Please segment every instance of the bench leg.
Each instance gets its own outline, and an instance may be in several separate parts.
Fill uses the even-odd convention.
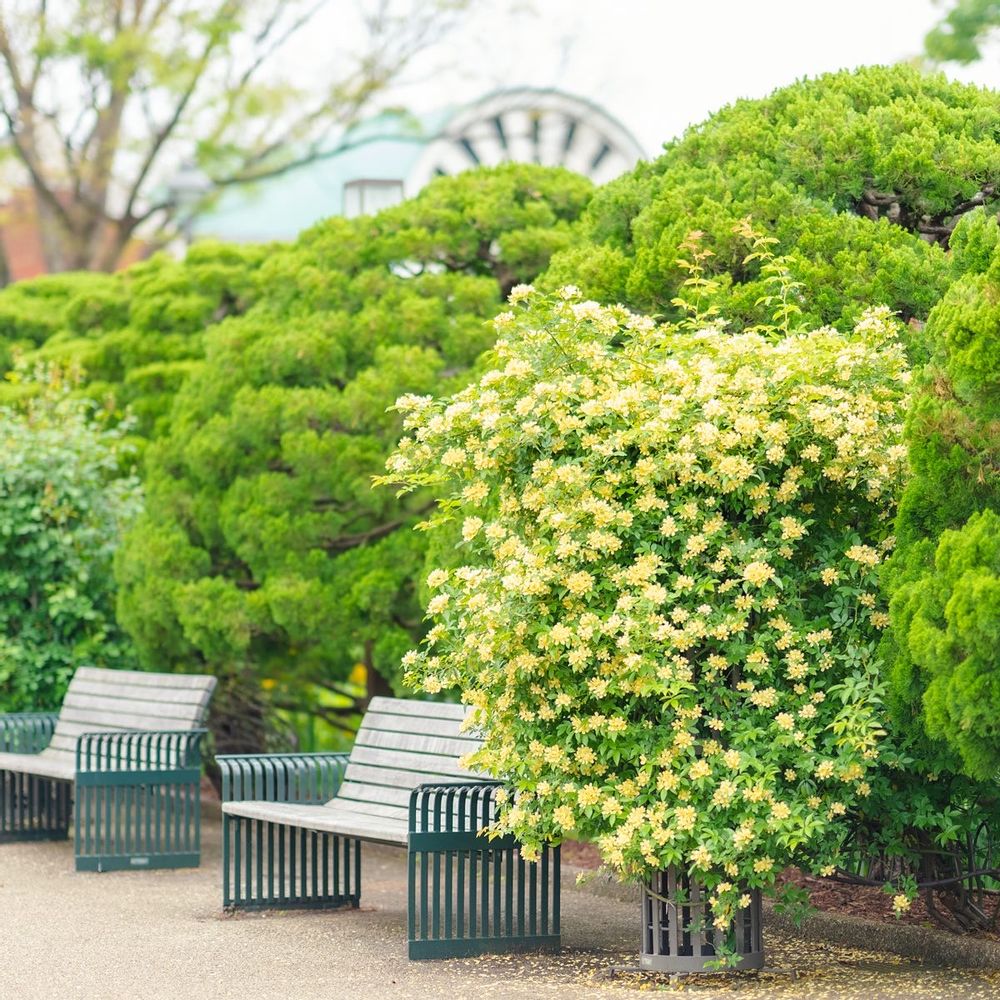
[[[545,847],[538,862],[525,862],[516,846],[495,847],[474,833],[450,833],[410,835],[408,854],[408,934],[410,959],[454,958],[493,953],[560,949],[560,848]],[[446,846],[435,850],[432,839],[437,835]],[[459,842],[468,840],[468,848]]]
[[[237,909],[317,909],[360,906],[361,884],[361,840],[223,814],[223,907]]]
[[[72,782],[4,770],[0,770],[0,842],[34,840],[58,840],[67,838],[72,808]]]
[[[142,771],[80,772],[77,776],[77,800],[74,812],[76,871],[107,871],[164,868],[197,867],[200,863],[200,770],[190,769],[144,775]]]

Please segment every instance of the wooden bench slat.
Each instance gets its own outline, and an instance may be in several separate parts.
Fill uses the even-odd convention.
[[[435,719],[453,719],[461,722],[468,713],[469,709],[465,706],[457,704],[428,702],[412,699],[402,699],[379,696],[371,699],[368,711],[373,712],[424,717]]]
[[[365,715],[362,726],[365,730],[433,735],[449,738],[466,739],[473,743],[479,742],[479,737],[472,732],[464,733],[460,731],[460,723],[455,720],[426,718],[407,715],[396,715],[387,713],[370,711]]]
[[[56,729],[57,732],[67,732],[72,728],[79,726],[109,727],[115,729],[187,729],[194,728],[202,713],[178,713],[172,716],[160,715],[146,715],[129,711],[116,711],[70,708],[61,711]]]
[[[150,688],[185,689],[195,690],[200,692],[213,691],[218,681],[214,676],[200,674],[188,674],[160,673],[140,671],[116,670],[82,666],[74,672],[74,679],[127,684]]]
[[[460,757],[476,749],[479,741],[471,740],[448,739],[441,737],[379,731],[375,731],[362,728],[358,733],[355,745],[437,755]]]
[[[378,818],[398,822],[408,823],[408,811],[395,806],[375,803],[368,803],[349,801],[342,801],[336,799],[322,807],[337,813],[354,816],[361,816]]]
[[[405,818],[395,822],[385,817],[368,817],[355,814],[339,813],[320,805],[305,805],[252,801],[223,803],[223,810],[226,814],[351,837],[356,837],[373,842],[403,846],[407,843],[408,833]]]
[[[468,777],[470,773],[459,767],[457,757],[414,753],[361,746],[355,746],[351,753],[351,762],[380,766],[394,770],[406,770],[417,774],[415,785],[425,781],[441,780],[441,776]]]
[[[345,774],[345,780],[360,783],[388,787],[411,789],[422,783],[447,782],[455,780],[454,772],[443,773],[427,771],[420,772],[385,766],[374,766],[351,759]],[[471,779],[484,776],[469,772],[462,771],[462,776]]]
[[[185,704],[174,701],[156,701],[136,699],[118,699],[111,697],[74,692],[72,696],[68,695],[61,708],[60,715],[69,710],[80,712],[89,710],[110,711],[157,717],[183,718],[198,718],[201,713],[201,706],[193,704]]]
[[[344,781],[333,802],[340,802],[353,801],[378,803],[395,806],[397,808],[408,808],[412,788],[392,787],[367,783],[363,784],[355,781]]]
[[[42,777],[66,780],[72,780],[75,774],[75,764],[72,759],[44,752],[37,754],[22,754],[0,753],[0,770],[6,770],[21,773],[38,775]]]
[[[78,693],[124,701],[134,700],[153,701],[169,704],[200,706],[207,704],[211,692],[182,688],[146,687],[125,683],[117,684],[110,680],[99,681],[85,680],[78,682],[72,682],[66,696],[71,699]]]

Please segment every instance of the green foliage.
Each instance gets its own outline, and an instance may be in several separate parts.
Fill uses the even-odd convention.
[[[922,720],[924,730],[937,743],[929,752],[943,768],[959,764],[973,778],[993,777],[1000,763],[995,721],[1000,710],[1000,643],[998,639],[998,517],[1000,508],[1000,255],[995,249],[988,268],[981,259],[969,275],[956,281],[930,316],[924,335],[933,356],[921,374],[906,425],[912,476],[901,499],[897,521],[898,549],[887,567],[885,581],[891,595],[892,637],[886,648],[900,720]],[[994,235],[987,226],[976,224],[989,235],[980,245],[988,245]]]
[[[931,737],[945,740],[957,750],[968,774],[986,780],[995,778],[1000,757],[1000,735],[996,723],[1000,702],[1000,516],[988,509],[973,514],[960,529],[943,531],[935,549],[933,566],[902,590],[892,605],[900,640],[906,642],[909,663],[921,690],[926,729]]]
[[[850,334],[788,326],[781,281],[774,289],[780,327],[736,336],[687,320],[678,328],[580,298],[573,288],[551,297],[515,287],[512,311],[499,315],[492,367],[477,382],[445,398],[411,395],[398,400],[407,430],[383,477],[419,494],[433,488],[442,510],[426,524],[461,523],[463,565],[436,568],[429,576],[431,628],[423,648],[406,656],[407,681],[427,692],[454,691],[473,707],[485,741],[468,762],[508,784],[495,832],[515,834],[529,857],[542,843],[570,836],[597,841],[607,864],[635,877],[675,864],[692,868],[713,888],[713,912],[725,928],[746,886],[768,886],[779,869],[795,861],[820,871],[837,860],[849,808],[867,797],[885,729],[877,641],[888,617],[877,607],[876,575],[906,457],[900,438],[908,371],[896,324],[885,308],[869,311]],[[781,266],[757,237],[757,253],[780,274]]]
[[[597,191],[582,223],[586,242],[556,256],[543,282],[547,288],[572,283],[602,302],[622,302],[643,312],[677,316],[674,302],[686,274],[678,265],[681,247],[691,231],[699,231],[714,252],[705,272],[719,282],[713,300],[735,329],[751,327],[769,317],[767,275],[757,261],[744,262],[751,245],[735,225],[749,214],[755,227],[776,236],[775,252],[800,290],[796,302],[807,325],[833,324],[848,330],[868,304],[883,304],[909,318],[925,319],[953,275],[943,248],[957,217],[982,202],[993,208],[1000,188],[1000,150],[994,125],[1000,116],[1000,95],[899,66],[868,68],[801,81],[762,100],[739,100],[667,145],[661,157]]]
[[[80,665],[132,666],[131,646],[115,624],[112,561],[122,528],[133,518],[142,503],[137,480],[120,472],[126,457],[121,428],[109,428],[87,403],[75,397],[57,369],[42,371],[38,392],[20,406],[0,406],[0,436],[5,448],[0,470],[0,711],[56,709],[74,670]]]
[[[1000,28],[1000,4],[995,0],[950,0],[950,8],[947,13],[925,38],[925,48],[929,57],[940,62],[957,62],[963,64],[969,64],[982,59],[982,42]]]
[[[235,247],[206,241],[191,248],[183,262],[161,254],[117,274],[75,273],[40,278],[15,284],[0,292],[0,360],[10,367],[16,352],[28,366],[49,362],[78,369],[82,374],[81,392],[122,416],[127,408],[134,417],[133,434],[142,439],[162,434],[173,396],[183,379],[197,366],[203,354],[204,328],[227,316],[242,313],[257,296],[256,271],[269,253],[265,247]],[[25,387],[19,384],[3,388],[0,397],[10,400],[23,394]]]
[[[416,199],[371,218],[329,220],[304,233],[295,244],[273,249],[254,275],[254,302],[241,316],[229,316],[205,334],[206,361],[190,374],[174,401],[170,433],[150,446],[147,455],[148,510],[128,537],[117,561],[120,621],[135,639],[143,662],[168,668],[194,665],[221,673],[236,670],[269,682],[274,705],[298,712],[304,683],[335,689],[359,661],[369,668],[369,689],[396,677],[400,658],[423,630],[416,580],[425,558],[425,540],[407,529],[426,506],[426,497],[399,502],[370,484],[397,440],[401,419],[388,408],[404,392],[438,392],[462,383],[493,336],[486,322],[497,310],[507,285],[532,278],[555,250],[569,246],[570,226],[590,196],[590,183],[565,171],[513,165],[435,181]]]

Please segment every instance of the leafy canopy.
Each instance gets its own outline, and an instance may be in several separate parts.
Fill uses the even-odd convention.
[[[436,180],[419,197],[372,218],[328,220],[268,256],[253,278],[254,302],[241,316],[230,316],[205,334],[206,360],[186,381],[175,398],[169,434],[150,445],[147,458],[148,509],[128,537],[117,561],[119,620],[135,639],[142,662],[168,668],[194,665],[221,672],[244,667],[255,677],[278,682],[274,697],[292,709],[303,707],[288,687],[305,681],[335,686],[361,661],[374,685],[394,679],[402,653],[423,633],[416,581],[424,560],[425,540],[407,529],[428,502],[420,496],[401,504],[370,485],[400,434],[400,418],[387,409],[404,392],[440,392],[461,384],[493,336],[487,325],[511,283],[532,278],[571,238],[569,226],[590,197],[590,183],[566,171],[513,165]]]
[[[0,364],[7,370],[19,362],[30,368],[40,363],[72,368],[80,373],[79,393],[100,402],[107,411],[119,418],[130,412],[132,436],[141,441],[164,433],[174,392],[204,355],[203,334],[206,326],[246,310],[259,293],[254,276],[269,252],[265,246],[231,246],[207,241],[193,246],[182,262],[161,254],[114,275],[81,272],[47,276],[14,284],[0,292]],[[39,387],[19,382],[0,387],[0,399],[17,399]]]
[[[745,262],[747,242],[733,224],[750,214],[756,227],[777,237],[776,255],[786,255],[788,273],[800,286],[798,301],[805,323],[850,329],[869,303],[886,305],[906,319],[924,320],[953,277],[945,248],[957,219],[977,205],[995,206],[1000,190],[1000,150],[994,125],[1000,116],[1000,95],[898,65],[830,74],[783,88],[765,99],[737,101],[667,145],[662,156],[598,190],[584,218],[584,242],[556,257],[543,283],[549,288],[572,282],[599,301],[624,303],[642,312],[677,316],[672,301],[686,276],[678,264],[679,250],[692,230],[701,231],[714,254],[707,262],[708,276],[719,280],[713,298],[735,330],[768,320],[767,286],[760,261]]]

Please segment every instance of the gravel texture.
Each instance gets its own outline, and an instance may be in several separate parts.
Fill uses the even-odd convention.
[[[933,968],[889,954],[794,938],[782,929],[770,929],[766,938],[771,973],[730,977],[697,977],[673,983],[668,978],[609,972],[636,960],[638,915],[635,902],[572,889],[563,893],[564,950],[560,955],[500,957],[434,962],[408,962],[405,941],[405,866],[402,851],[366,850],[361,910],[332,912],[285,912],[232,916],[221,913],[219,877],[220,834],[218,819],[210,815],[205,821],[203,866],[198,870],[76,874],[68,843],[0,844],[0,939],[5,945],[0,968],[0,1000],[278,1000],[380,1000],[560,998],[620,998],[657,990],[700,997],[823,998],[870,1000],[916,998],[1000,998],[1000,971]]]

